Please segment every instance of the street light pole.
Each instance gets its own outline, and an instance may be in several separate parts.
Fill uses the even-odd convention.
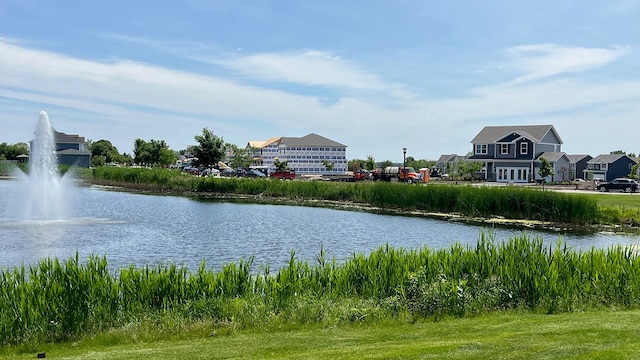
[[[406,169],[406,153],[407,149],[405,146],[403,149],[403,182],[406,182],[406,176],[407,178]]]

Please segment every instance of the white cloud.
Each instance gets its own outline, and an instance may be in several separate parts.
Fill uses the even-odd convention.
[[[554,123],[559,129],[573,131],[570,136],[560,131],[568,149],[570,140],[581,138],[578,133],[598,133],[594,115],[584,127],[577,126],[590,109],[597,108],[599,116],[613,118],[622,123],[621,128],[637,128],[637,119],[632,116],[637,107],[629,107],[640,98],[640,80],[632,77],[627,80],[603,80],[595,82],[577,77],[556,79],[549,76],[562,73],[576,73],[612,62],[624,53],[624,48],[598,51],[552,46],[523,47],[517,50],[517,65],[530,79],[469,89],[465,96],[434,99],[424,94],[403,93],[403,85],[384,87],[382,77],[359,70],[358,65],[318,50],[291,54],[264,54],[237,58],[238,64],[225,64],[254,78],[235,80],[233,74],[210,76],[131,61],[97,62],[31,49],[0,40],[0,97],[41,104],[38,111],[53,106],[62,108],[66,118],[74,121],[69,131],[94,139],[108,138],[122,150],[119,144],[132,144],[136,137],[164,139],[173,147],[184,148],[203,127],[209,127],[229,141],[238,144],[274,136],[303,136],[313,131],[349,145],[349,157],[363,158],[370,154],[379,160],[397,159],[403,147],[408,146],[412,157],[434,159],[441,153],[466,153],[469,141],[483,126],[520,123]],[[274,81],[284,81],[318,87],[336,87],[349,90],[330,104],[321,102],[322,91],[295,92],[284,87],[277,90],[261,85],[250,85],[250,79],[266,79],[272,75]],[[0,124],[4,135],[11,131],[17,117],[6,108],[1,108]],[[608,148],[624,148],[625,143],[637,143],[629,131],[623,131]],[[62,117],[50,112],[55,126]],[[576,59],[580,52],[589,59]],[[394,101],[379,101],[386,96]],[[536,55],[525,59],[525,53]],[[551,71],[541,64],[550,64]]]
[[[264,53],[237,57],[215,62],[249,77],[262,80],[294,83],[304,85],[330,87],[335,88],[380,91],[385,88],[384,83],[374,75],[359,68],[354,64],[328,52],[313,50],[303,52],[293,53]]]
[[[602,66],[614,61],[628,53],[630,49],[627,47],[614,47],[610,49],[598,48],[570,47],[564,47],[552,44],[538,44],[536,45],[525,45],[513,47],[506,50],[507,55],[511,57],[513,62],[511,66],[525,73],[525,74],[514,79],[510,84],[516,84],[523,83],[566,73],[574,73],[583,72],[598,67]]]

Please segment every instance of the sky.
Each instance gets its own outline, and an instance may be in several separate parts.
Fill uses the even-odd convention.
[[[108,140],[122,153],[132,153],[135,139],[164,140],[172,150],[185,150],[206,127],[227,142],[243,147],[250,141],[281,137],[301,137],[313,132],[347,146],[347,158],[402,161],[405,146],[407,156],[435,161],[442,154],[465,154],[472,150],[470,141],[484,126],[553,124],[564,143],[561,149],[567,153],[596,155],[618,150],[640,154],[640,0],[624,1],[545,0],[531,1],[497,0],[488,1],[358,0],[289,1],[285,0],[219,0],[151,1],[1,0],[0,5],[0,143],[29,142],[33,137],[40,111],[46,111],[55,130],[93,140]]]

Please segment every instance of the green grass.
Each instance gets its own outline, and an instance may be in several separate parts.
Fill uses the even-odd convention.
[[[0,348],[0,359],[34,359],[38,352],[46,352],[47,358],[64,359],[138,359],[142,358],[165,359],[635,359],[640,352],[640,310],[612,311],[597,311],[548,315],[514,312],[505,312],[460,319],[447,318],[437,322],[423,321],[412,323],[397,320],[371,324],[349,324],[331,327],[312,325],[265,331],[232,330],[215,333],[212,326],[204,323],[188,328],[176,328],[171,332],[164,332],[158,329],[120,330],[109,332],[70,343]]]
[[[451,245],[449,249],[396,249],[387,245],[367,254],[356,254],[343,261],[325,259],[322,250],[314,264],[297,260],[293,252],[289,263],[273,273],[267,268],[251,270],[251,261],[228,264],[218,271],[207,269],[204,262],[195,273],[174,264],[108,270],[106,258],[92,257],[82,263],[77,256],[66,261],[43,259],[38,265],[0,271],[0,345],[12,345],[75,341],[83,337],[140,324],[162,328],[187,327],[207,320],[220,329],[267,329],[314,324],[330,327],[356,323],[370,324],[395,319],[442,319],[450,316],[469,317],[498,311],[521,310],[550,314],[616,307],[622,309],[634,308],[640,304],[640,257],[634,248],[616,247],[575,252],[560,243],[545,247],[541,239],[522,236],[495,244],[489,235],[482,234],[476,246]]]
[[[601,206],[612,207],[616,206],[640,209],[640,196],[632,196],[628,194],[621,194],[599,193],[585,195],[595,200]]]

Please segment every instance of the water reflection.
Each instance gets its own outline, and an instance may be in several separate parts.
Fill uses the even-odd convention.
[[[204,259],[210,267],[219,268],[224,264],[254,257],[256,267],[269,265],[274,270],[289,261],[291,250],[300,260],[313,261],[323,247],[327,256],[342,260],[356,253],[367,253],[386,244],[399,248],[416,249],[424,246],[437,249],[447,247],[456,242],[474,246],[483,228],[478,226],[427,219],[293,206],[268,205],[194,201],[183,197],[155,196],[108,191],[97,188],[81,188],[79,196],[79,217],[62,222],[36,223],[22,223],[13,221],[6,217],[0,220],[0,267],[32,264],[45,257],[57,257],[62,261],[78,254],[83,259],[91,254],[106,255],[112,269],[126,266],[175,262],[195,270]],[[543,237],[550,245],[562,238],[569,246],[579,249],[600,248],[618,244],[627,246],[639,243],[640,236],[605,233],[581,236],[569,234],[560,235],[527,230],[528,235]],[[523,233],[520,229],[494,229],[496,240],[501,241]],[[0,210],[7,193],[11,191],[11,182],[0,180]]]

